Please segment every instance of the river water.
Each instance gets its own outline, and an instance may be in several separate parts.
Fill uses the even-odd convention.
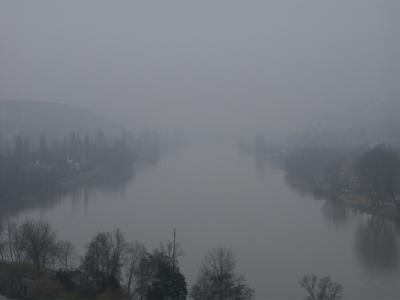
[[[194,282],[203,257],[209,250],[219,246],[231,246],[238,259],[238,271],[246,276],[248,283],[256,290],[256,299],[301,299],[304,294],[297,283],[305,273],[315,273],[319,275],[329,275],[344,286],[345,299],[396,299],[400,296],[399,241],[398,227],[388,221],[378,220],[323,201],[300,195],[285,183],[283,171],[263,161],[256,162],[250,157],[241,157],[234,146],[222,142],[205,145],[192,145],[168,155],[157,164],[142,170],[126,185],[116,189],[96,188],[84,189],[64,196],[51,205],[47,204],[40,207],[33,206],[14,215],[17,219],[42,218],[48,221],[56,230],[60,238],[72,241],[79,251],[83,251],[85,245],[98,231],[111,231],[119,227],[129,240],[137,240],[143,243],[150,249],[157,246],[159,242],[171,239],[174,226],[177,231],[177,239],[182,245],[185,254],[180,261],[181,270],[186,277],[189,285]]]

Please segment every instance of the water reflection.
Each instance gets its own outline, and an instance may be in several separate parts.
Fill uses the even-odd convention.
[[[342,204],[343,203],[332,201],[325,201],[323,206],[322,207],[322,212],[326,219],[327,220],[331,223],[338,226],[339,225],[347,225],[349,217],[350,212],[349,208]]]
[[[64,186],[56,190],[47,190],[34,193],[31,192],[28,194],[23,191],[16,191],[16,192],[0,202],[0,220],[16,216],[21,213],[37,209],[44,211],[53,209],[54,208],[67,198],[69,198],[71,202],[73,210],[78,208],[82,200],[86,211],[89,204],[90,195],[94,192],[100,192],[104,194],[112,194],[116,192],[123,193],[126,188],[135,176],[135,170],[132,168],[128,168],[118,174],[113,174],[105,173],[100,176],[72,186]]]
[[[361,223],[356,231],[355,238],[355,250],[358,258],[366,268],[373,271],[386,272],[396,270],[398,266],[399,254],[398,238],[395,224],[391,221],[375,216],[369,216],[366,222]]]
[[[357,258],[368,271],[381,273],[397,271],[399,266],[399,247],[398,242],[400,230],[400,225],[391,220],[376,216],[368,215],[356,209],[350,208],[341,202],[334,199],[328,199],[326,195],[319,193],[318,184],[305,176],[286,172],[285,177],[285,183],[293,190],[302,196],[309,196],[315,199],[324,201],[321,211],[326,221],[337,226],[348,226],[351,220],[358,220],[359,224],[355,231],[354,238],[354,243],[355,255]]]

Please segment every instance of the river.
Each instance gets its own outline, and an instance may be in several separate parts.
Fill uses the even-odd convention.
[[[219,246],[231,246],[238,259],[238,271],[246,276],[247,281],[256,290],[256,299],[301,299],[304,293],[297,283],[305,273],[315,273],[319,275],[328,275],[343,285],[346,299],[396,299],[400,293],[399,248],[399,229],[389,222],[375,219],[298,193],[285,184],[283,171],[264,162],[256,162],[250,157],[241,157],[235,147],[228,143],[195,144],[170,154],[157,164],[142,170],[126,185],[116,189],[94,188],[81,190],[58,199],[53,205],[33,206],[14,215],[17,219],[43,218],[53,226],[60,238],[72,241],[81,253],[85,245],[98,231],[111,231],[119,227],[129,240],[138,240],[151,249],[157,246],[159,242],[171,239],[174,226],[177,231],[177,239],[182,245],[185,254],[180,260],[181,270],[186,277],[189,285],[194,282],[203,257],[209,250]]]

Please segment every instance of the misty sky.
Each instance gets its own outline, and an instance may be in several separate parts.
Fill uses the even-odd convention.
[[[398,0],[274,1],[172,1],[0,1],[0,99],[44,100],[75,104],[92,109],[128,126],[199,129],[245,133],[262,132],[270,133],[289,132],[304,125],[316,115],[334,110],[354,102],[361,103],[395,97],[398,79],[399,43],[398,17],[400,6]]]

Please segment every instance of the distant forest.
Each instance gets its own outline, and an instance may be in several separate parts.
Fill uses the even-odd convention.
[[[1,144],[0,163],[0,201],[19,194],[60,189],[92,179],[97,179],[101,176],[107,175],[113,177],[130,176],[135,166],[152,162],[158,159],[160,152],[160,138],[155,132],[145,132],[135,137],[130,133],[124,133],[118,138],[107,138],[100,129],[95,136],[83,135],[78,132],[72,132],[60,139],[54,138],[49,139],[46,135],[41,135],[37,142],[18,134],[13,141]]]
[[[265,138],[261,135],[257,135],[253,143],[247,143],[243,140],[239,140],[239,148],[241,152],[253,155],[258,163],[268,160],[280,166],[285,172],[285,180],[288,185],[302,194],[343,204],[373,215],[399,220],[400,216],[400,148],[395,144],[367,144],[354,147],[335,147],[310,145],[293,147],[283,144],[279,145],[267,144]]]

